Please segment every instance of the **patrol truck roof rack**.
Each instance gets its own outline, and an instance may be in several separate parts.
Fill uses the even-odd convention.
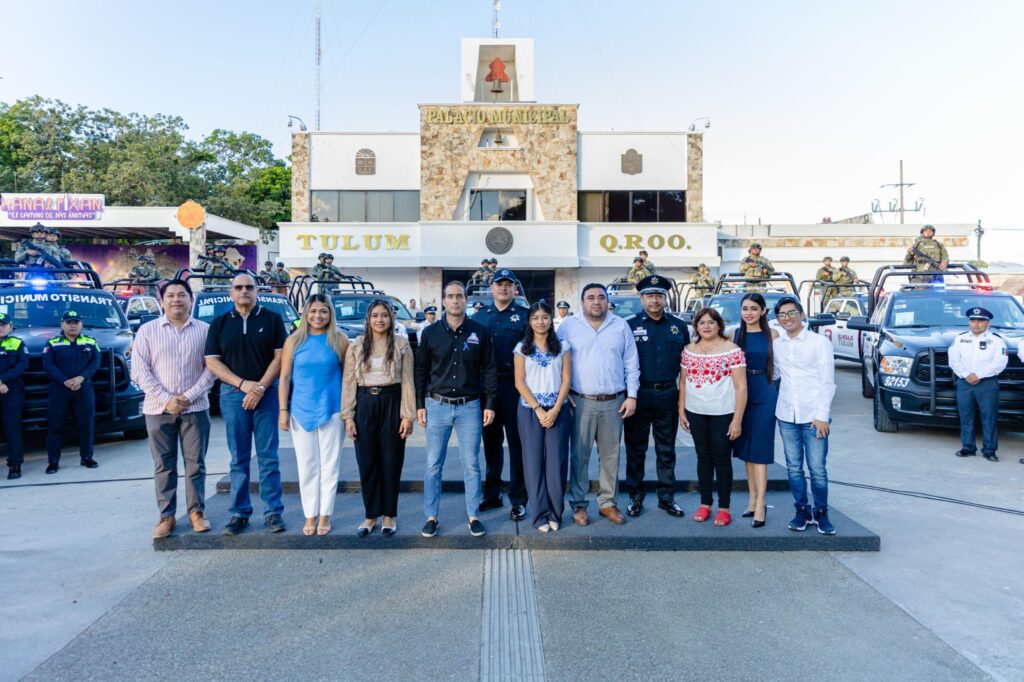
[[[715,285],[713,294],[730,293],[738,293],[752,290],[750,285],[770,291],[775,291],[799,295],[799,288],[791,273],[778,271],[768,277],[762,278],[750,277],[740,272],[722,273]],[[789,284],[789,290],[781,285]]]
[[[879,267],[874,274],[869,288],[868,307],[868,318],[873,313],[879,298],[885,291],[885,283],[890,279],[908,279],[912,277],[931,277],[933,281],[900,283],[899,291],[928,291],[957,289],[977,291],[992,291],[992,284],[988,274],[969,263],[948,263],[946,270],[917,270],[913,264],[892,264]],[[965,278],[954,282],[945,282],[945,276]]]
[[[800,282],[798,289],[802,291],[805,285],[809,285],[807,292],[805,309],[808,315],[817,313],[827,299],[845,297],[837,292],[842,289],[849,289],[862,290],[854,293],[869,294],[870,284],[862,279],[846,284],[839,284],[826,280],[814,280],[804,280]],[[816,292],[815,285],[821,285],[818,289],[822,295],[815,300],[814,293]],[[827,296],[828,292],[835,290],[833,296]]]
[[[682,309],[686,309],[691,299],[704,298],[711,295],[714,289],[714,285],[710,286],[700,286],[690,282],[686,282],[677,284],[677,295],[682,302]]]
[[[606,287],[609,293],[636,293],[635,283],[629,282],[627,277],[619,277],[609,283]]]
[[[66,261],[64,268],[54,268],[35,266],[28,266],[17,263],[12,259],[0,259],[0,287],[67,287],[97,289],[102,289],[102,282],[97,272],[87,263],[83,261]],[[67,279],[55,279],[53,275],[66,275]]]
[[[639,296],[635,283],[630,283],[626,277],[618,277],[606,286],[610,301],[613,302],[614,297],[632,295]],[[678,285],[674,279],[656,273],[657,277],[661,278],[667,286],[666,299],[667,309],[671,312],[681,312],[679,307],[680,295],[683,286]]]
[[[224,274],[208,274],[194,271],[189,268],[181,268],[176,273],[173,279],[181,279],[187,281],[194,279],[200,281],[203,285],[203,290],[225,290],[230,289],[231,282],[237,275],[244,274],[250,275],[256,283],[259,290],[269,290],[269,287],[262,278],[250,270],[246,269],[236,270],[232,273]]]
[[[379,291],[372,282],[355,275],[342,275],[340,280],[317,279],[311,274],[305,274],[292,279],[288,295],[289,300],[296,309],[300,309],[305,300],[312,294],[314,285],[319,293],[336,293],[344,289],[349,291],[371,293]]]
[[[486,283],[474,283],[466,285],[466,293],[467,299],[473,297],[485,297],[490,295],[490,284]],[[525,296],[525,291],[518,277],[514,282],[516,289],[515,295],[520,296]]]

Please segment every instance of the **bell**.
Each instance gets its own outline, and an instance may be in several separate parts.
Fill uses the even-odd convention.
[[[496,146],[500,146],[505,143],[500,130],[498,130],[496,135],[494,139],[494,143]]]
[[[504,92],[501,86],[501,81],[498,79],[494,79],[492,87],[490,92],[496,94],[501,94]]]

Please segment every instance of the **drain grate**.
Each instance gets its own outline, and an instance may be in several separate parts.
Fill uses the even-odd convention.
[[[490,681],[545,680],[542,640],[534,584],[531,551],[522,549],[493,549],[486,552],[484,572],[481,670],[481,679]]]

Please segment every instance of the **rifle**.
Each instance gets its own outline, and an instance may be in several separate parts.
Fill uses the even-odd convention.
[[[840,272],[853,280],[855,280],[854,274],[852,270],[845,266],[840,267]]]
[[[920,251],[916,244],[911,247],[911,254],[917,259],[923,260],[937,269],[941,269],[941,263]]]
[[[30,239],[26,239],[21,242],[27,249],[37,252],[36,261],[32,264],[36,266],[48,264],[54,268],[61,269],[65,267],[64,263],[47,253],[44,249],[39,247],[35,242]]]

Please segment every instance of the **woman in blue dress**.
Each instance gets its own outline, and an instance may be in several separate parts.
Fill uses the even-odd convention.
[[[741,323],[735,334],[734,341],[745,353],[747,360],[748,400],[743,419],[741,436],[734,443],[733,455],[745,462],[749,493],[748,505],[744,517],[753,517],[752,527],[759,528],[765,526],[766,510],[767,468],[774,460],[777,390],[772,380],[773,362],[773,340],[778,337],[778,332],[770,328],[767,317],[767,306],[764,297],[758,293],[751,293],[744,296],[741,302]]]

